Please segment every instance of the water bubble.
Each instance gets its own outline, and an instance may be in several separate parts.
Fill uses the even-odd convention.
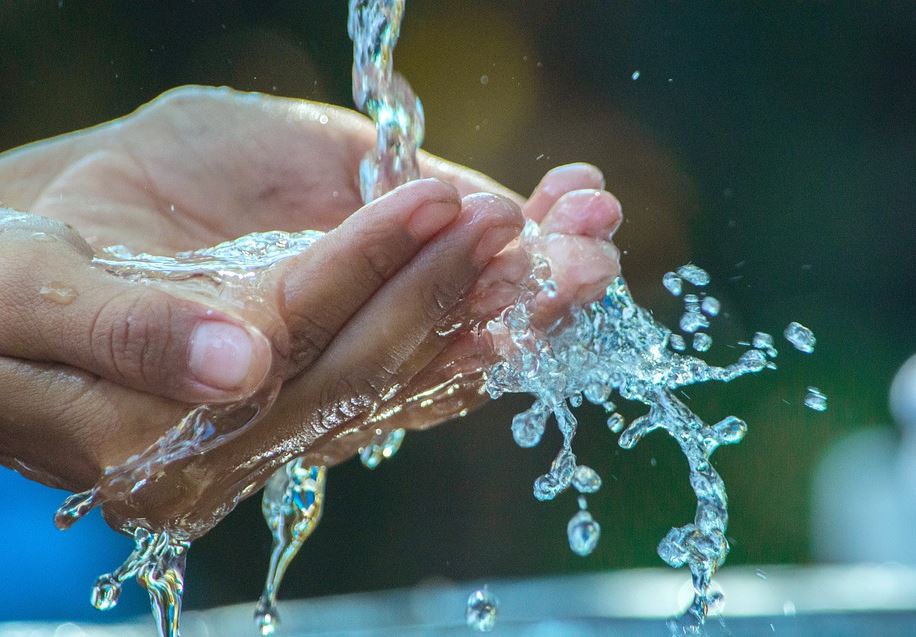
[[[813,410],[822,412],[827,410],[827,396],[825,394],[815,387],[808,387],[806,397],[805,395],[804,403],[807,407]]]
[[[471,593],[467,600],[466,613],[466,622],[468,627],[478,632],[487,632],[492,631],[496,623],[498,607],[498,598],[490,592],[488,588],[484,587]]]
[[[533,408],[520,413],[515,416],[512,421],[512,432],[514,440],[520,447],[527,448],[535,446],[539,443],[543,435],[548,415],[547,410]]]
[[[96,610],[104,611],[113,608],[117,605],[121,591],[121,584],[110,573],[99,577],[92,590],[91,597],[91,603]]]
[[[677,274],[690,283],[695,286],[701,287],[709,284],[710,280],[709,274],[701,268],[693,264],[687,264],[677,268]]]
[[[597,545],[600,535],[600,526],[593,518],[589,511],[585,510],[579,510],[570,520],[567,527],[567,534],[570,548],[576,554],[582,556],[586,556],[592,553]]]
[[[662,281],[663,285],[672,295],[677,296],[681,294],[683,288],[682,284],[682,280],[678,275],[673,272],[668,272],[663,275]]]
[[[682,352],[686,350],[686,344],[685,340],[681,335],[675,334],[671,334],[669,338],[669,344],[672,349],[679,352]]]
[[[619,413],[613,413],[608,417],[607,421],[607,425],[610,430],[615,433],[620,433],[624,428],[626,423],[624,417]]]
[[[55,281],[53,281],[40,288],[39,293],[42,297],[61,305],[68,305],[74,301],[78,296],[78,292],[74,288],[70,287],[63,283]]]
[[[579,465],[576,469],[573,476],[572,485],[581,493],[593,493],[598,491],[602,485],[602,481],[598,473],[593,469],[584,465]]]
[[[682,331],[689,333],[697,332],[697,330],[709,327],[709,321],[704,315],[699,312],[694,312],[688,311],[683,314],[679,322],[679,326]]]
[[[694,333],[692,348],[699,352],[705,352],[709,350],[712,344],[712,338],[708,334],[701,332]]]
[[[811,330],[798,322],[792,322],[786,328],[784,332],[785,338],[798,350],[805,353],[813,353],[816,342],[816,338]]]
[[[711,296],[704,297],[701,307],[702,311],[710,317],[714,317],[719,314],[721,307],[719,300]]]

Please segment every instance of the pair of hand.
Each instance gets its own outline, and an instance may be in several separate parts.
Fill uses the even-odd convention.
[[[152,444],[196,403],[232,402],[253,394],[273,372],[285,379],[275,405],[255,426],[224,446],[179,464],[124,503],[107,503],[103,511],[113,527],[141,517],[156,528],[190,528],[251,493],[289,456],[306,454],[313,464],[333,464],[349,457],[378,428],[431,426],[481,404],[480,375],[488,361],[478,332],[459,329],[443,337],[442,321],[485,321],[512,301],[527,266],[516,240],[526,218],[540,224],[558,295],[538,310],[547,322],[566,306],[596,299],[619,269],[617,253],[610,240],[622,217],[596,168],[578,163],[550,171],[527,200],[470,170],[422,153],[423,179],[412,182],[363,207],[357,181],[358,163],[375,138],[372,123],[356,113],[331,106],[220,89],[182,88],[168,93],[121,120],[12,151],[0,160],[0,255],[0,461],[32,478],[74,491],[92,487],[106,467],[116,465]],[[120,243],[135,252],[166,254],[202,248],[255,231],[309,229],[327,231],[307,252],[279,263],[266,277],[263,313],[228,305],[217,295],[192,295],[178,285],[148,285],[115,277],[89,262],[95,249]],[[433,406],[415,398],[447,386]]]

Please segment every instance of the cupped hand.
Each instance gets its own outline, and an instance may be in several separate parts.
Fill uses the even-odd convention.
[[[421,162],[428,179],[406,185],[365,207],[360,206],[356,166],[375,135],[361,116],[333,107],[218,89],[183,89],[170,93],[123,120],[4,155],[0,160],[0,197],[7,206],[71,224],[76,231],[39,217],[0,219],[0,290],[7,315],[0,323],[0,448],[8,464],[44,481],[75,490],[91,486],[105,467],[118,464],[153,442],[195,402],[235,400],[253,392],[274,369],[286,380],[274,407],[258,425],[224,447],[184,463],[141,491],[130,504],[109,504],[106,513],[115,525],[142,517],[154,526],[187,525],[189,518],[210,516],[257,486],[285,459],[306,452],[327,464],[345,458],[361,438],[359,431],[379,422],[379,402],[395,405],[383,426],[428,426],[481,402],[473,382],[464,383],[445,409],[421,409],[413,398],[452,377],[471,378],[482,369],[475,335],[461,330],[447,336],[436,335],[443,319],[459,307],[478,318],[497,311],[524,273],[518,249],[502,250],[520,230],[519,198],[478,174],[424,154]],[[331,230],[307,252],[278,266],[263,299],[270,311],[224,303],[220,297],[121,280],[89,265],[90,249],[117,243],[136,251],[166,254],[205,247],[255,230]],[[619,220],[619,205],[603,189],[601,175],[592,167],[572,166],[548,175],[523,210],[553,237],[548,253],[563,303],[595,296],[616,271],[616,253],[608,241]]]

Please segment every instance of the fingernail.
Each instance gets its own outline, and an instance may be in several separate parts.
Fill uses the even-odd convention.
[[[419,240],[425,240],[431,237],[451,222],[461,210],[457,201],[441,202],[430,202],[420,206],[411,215],[407,223],[408,230]]]
[[[216,321],[201,321],[191,335],[189,351],[189,367],[191,372],[199,382],[221,390],[239,389],[249,376],[255,357],[255,345],[250,334],[243,328],[226,322]]]
[[[554,196],[559,196],[571,190],[599,185],[604,189],[604,177],[600,170],[593,165],[582,163],[575,163],[557,167],[548,172],[543,179],[541,185],[544,192]]]
[[[478,267],[483,267],[488,262],[519,234],[520,228],[516,226],[507,226],[503,225],[494,227],[484,232],[478,242],[473,255],[473,260]]]

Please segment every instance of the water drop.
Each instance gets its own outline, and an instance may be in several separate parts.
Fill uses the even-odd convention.
[[[827,396],[825,394],[815,387],[808,387],[806,397],[805,395],[804,403],[807,407],[813,410],[822,412],[827,410]]]
[[[537,404],[526,411],[520,413],[515,416],[512,421],[512,432],[514,440],[520,447],[527,448],[535,446],[539,443],[544,433],[548,412]]]
[[[710,317],[714,317],[718,315],[720,311],[721,305],[718,299],[712,296],[708,296],[703,299],[701,307],[702,311]]]
[[[682,280],[678,275],[673,272],[668,272],[663,275],[662,282],[664,287],[674,296],[679,296],[682,291]]]
[[[631,79],[635,81],[636,80],[638,80],[641,74],[639,70],[635,70],[631,75]]]
[[[593,469],[584,465],[579,465],[574,472],[572,483],[575,488],[581,493],[593,493],[598,491],[601,487],[602,481],[598,473]]]
[[[763,580],[766,580],[768,576],[767,575],[766,571],[762,570],[764,569],[757,568],[755,571],[755,575],[759,578]]]
[[[701,332],[694,333],[693,342],[693,349],[699,352],[705,352],[709,350],[712,344],[712,338],[708,334]]]
[[[480,81],[481,85],[486,86],[489,82],[489,76],[485,74],[480,76]]]
[[[579,510],[570,520],[567,527],[568,542],[571,550],[578,555],[582,556],[586,556],[592,553],[597,545],[600,535],[600,526],[593,518],[589,511],[585,510]]]
[[[682,316],[679,322],[679,326],[681,330],[687,333],[692,333],[697,331],[697,330],[709,327],[709,321],[704,315],[699,312],[686,311]]]
[[[791,322],[784,331],[785,338],[798,350],[805,353],[812,353],[815,347],[816,339],[812,331],[808,328],[797,322]]]
[[[620,433],[624,429],[625,425],[625,420],[623,416],[619,413],[612,413],[608,418],[607,423],[608,427],[612,432],[616,433]]]
[[[685,280],[695,286],[701,287],[709,284],[710,280],[709,274],[701,268],[693,264],[687,264],[677,268],[677,274]]]
[[[117,605],[121,591],[121,584],[111,574],[107,574],[100,577],[97,581],[92,590],[91,597],[91,603],[96,610],[104,611],[113,608]]]
[[[669,338],[669,344],[672,349],[679,352],[682,352],[686,350],[686,344],[685,340],[681,335],[677,334],[671,334]]]
[[[61,305],[68,305],[74,301],[78,296],[78,292],[74,289],[61,282],[53,281],[40,288],[39,293],[42,297]]]
[[[498,607],[498,599],[490,592],[488,588],[484,587],[471,593],[467,600],[466,613],[466,622],[468,627],[478,632],[487,632],[492,631],[496,623]]]

